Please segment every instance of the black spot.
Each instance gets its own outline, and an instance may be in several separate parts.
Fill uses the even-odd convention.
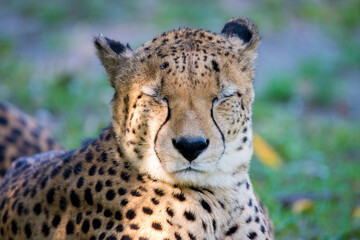
[[[56,189],[52,188],[47,192],[46,197],[48,204],[52,204],[54,202],[54,198],[55,190]]]
[[[127,182],[129,182],[130,176],[127,172],[121,172],[121,175],[120,175],[123,180]]]
[[[191,240],[196,240],[196,236],[189,232],[188,231],[188,235],[190,239]]]
[[[130,229],[137,230],[139,229],[139,226],[136,224],[130,224]]]
[[[214,60],[211,61],[213,69],[217,72],[220,72],[219,66],[217,62]]]
[[[81,228],[82,232],[87,233],[89,229],[90,225],[89,221],[86,219],[83,221],[82,227]]]
[[[24,228],[25,233],[27,238],[30,238],[32,234],[31,225],[28,223],[27,223]]]
[[[228,236],[232,235],[233,234],[237,231],[238,227],[238,225],[235,225],[233,226],[227,231],[225,235]]]
[[[77,188],[81,188],[83,186],[84,182],[84,178],[82,177],[81,176],[78,180],[77,184]]]
[[[119,188],[118,190],[118,194],[121,195],[121,196],[126,194],[127,190],[123,188]]]
[[[175,231],[174,235],[176,239],[177,240],[181,240],[182,239],[180,235],[176,232]]]
[[[84,197],[86,201],[89,205],[93,205],[93,200],[91,190],[92,189],[89,188],[85,189],[84,193]]]
[[[147,207],[143,207],[143,212],[146,214],[150,215],[154,212],[153,211],[152,209]]]
[[[97,181],[96,186],[95,184],[95,188],[96,192],[100,192],[102,190],[103,186],[102,182],[101,181]]]
[[[81,222],[82,218],[82,212],[79,212],[76,217],[76,224],[79,224]]]
[[[107,224],[106,229],[108,230],[112,229],[112,228],[114,224],[114,222],[113,221],[109,221]]]
[[[112,212],[108,209],[107,208],[104,212],[104,216],[107,217],[111,217],[112,216]]]
[[[159,203],[159,202],[156,198],[152,198],[151,200],[154,205],[158,205]]]
[[[131,193],[132,196],[139,197],[141,196],[140,192],[136,190],[132,190]]]
[[[74,226],[72,221],[69,221],[66,226],[66,234],[69,235],[74,233]]]
[[[127,235],[123,235],[121,239],[122,240],[132,240],[132,238],[131,237]]]
[[[42,204],[39,203],[35,204],[35,205],[33,209],[34,213],[37,215],[39,215],[41,212],[41,205]]]
[[[95,173],[97,167],[98,166],[94,165],[91,167],[90,168],[88,171],[88,174],[91,176],[93,176]]]
[[[168,62],[164,62],[160,67],[160,69],[166,69],[169,65],[169,63]]]
[[[17,233],[17,228],[18,230],[16,221],[12,220],[11,223],[11,229],[14,235],[18,234]]]
[[[157,189],[154,189],[155,194],[159,196],[164,196],[165,194],[163,190],[161,189],[155,188]]]
[[[262,224],[260,227],[261,232],[264,233],[265,233],[265,228]]]
[[[260,220],[258,216],[256,216],[254,221],[258,223],[259,223]]]
[[[97,204],[97,211],[96,212],[98,213],[102,212],[103,206],[101,204]]]
[[[255,239],[257,237],[257,233],[255,232],[249,232],[247,236],[249,239]]]
[[[92,225],[94,229],[96,229],[100,228],[102,223],[101,222],[98,218],[94,218],[92,222]]]
[[[183,193],[178,193],[180,194],[176,193],[176,195],[174,192],[173,197],[175,198],[182,202],[186,200],[186,199]]]
[[[80,201],[79,197],[75,192],[73,189],[70,194],[70,198],[71,202],[74,207],[80,207]]]
[[[61,220],[61,217],[59,215],[55,215],[52,221],[52,225],[55,227],[57,227],[59,224]]]
[[[168,207],[166,210],[167,214],[171,217],[175,216],[174,215],[174,211],[170,208]]]
[[[113,235],[112,235],[108,237],[107,236],[106,240],[116,240],[117,238]]]
[[[107,153],[106,152],[102,152],[100,156],[102,162],[106,162],[107,160]]]
[[[189,211],[185,211],[184,214],[185,218],[190,221],[195,221],[196,219],[196,218],[193,212]]]
[[[250,215],[245,221],[246,223],[250,223],[252,221],[252,217]]]
[[[115,230],[118,232],[122,232],[123,230],[123,226],[124,225],[120,224],[116,226]]]
[[[128,218],[130,220],[134,219],[136,215],[135,211],[132,209],[131,209],[127,211],[126,214],[126,218]]]
[[[65,179],[69,178],[72,172],[72,168],[70,167],[66,169],[63,173],[63,175],[64,179]]]
[[[105,238],[106,234],[105,232],[102,232],[99,237],[98,240],[103,240]]]
[[[128,204],[128,200],[127,199],[123,199],[121,202],[122,207],[123,206],[126,206]]]
[[[161,231],[162,229],[162,225],[161,224],[157,222],[153,222],[152,224],[152,228],[156,230]]]
[[[74,167],[74,174],[77,175],[82,171],[82,163],[81,162],[77,163]]]
[[[59,203],[59,208],[63,211],[65,211],[67,207],[67,203],[66,198],[62,197],[61,196]]]
[[[116,172],[113,168],[109,168],[108,170],[108,174],[111,175],[115,175],[116,173]]]
[[[43,223],[42,228],[41,230],[44,236],[47,237],[49,235],[50,231],[50,229],[46,223]]]
[[[214,220],[213,218],[212,223],[214,231],[215,233],[217,228],[216,222],[215,218]]]
[[[212,210],[209,204],[205,200],[201,200],[201,204],[204,209],[209,213],[213,212],[212,211]]]
[[[114,199],[116,195],[115,191],[111,189],[108,191],[107,191],[106,195],[106,199],[109,200],[109,201]]]
[[[122,216],[121,212],[117,211],[115,213],[115,219],[118,220],[122,220]]]
[[[88,162],[91,162],[93,159],[93,155],[91,151],[90,151],[88,152],[87,152],[85,156],[85,160]]]

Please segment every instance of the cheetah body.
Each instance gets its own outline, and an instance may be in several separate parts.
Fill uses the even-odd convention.
[[[33,118],[7,103],[0,101],[0,182],[8,169],[9,169],[13,161],[20,157],[29,156],[48,151],[61,149],[61,147],[54,139],[46,129],[42,126]]]
[[[202,30],[182,29],[162,34],[135,51],[115,41],[103,37],[95,38],[95,45],[115,91],[112,103],[112,123],[97,139],[78,149],[71,151],[55,151],[17,160],[7,174],[0,188],[0,237],[6,239],[105,239],[109,240],[180,239],[273,239],[271,223],[254,193],[248,174],[248,169],[252,153],[251,106],[254,96],[252,82],[254,75],[253,65],[258,39],[255,25],[247,19],[235,18],[226,24],[221,35]],[[188,153],[176,147],[176,139],[189,138],[200,136],[206,138],[206,147],[193,159],[188,157]]]

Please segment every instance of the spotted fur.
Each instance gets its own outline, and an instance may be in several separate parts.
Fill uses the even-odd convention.
[[[251,107],[254,97],[253,83],[254,73],[253,62],[256,56],[256,47],[259,41],[256,27],[249,19],[235,18],[229,21],[220,34],[202,30],[182,29],[168,32],[154,38],[135,51],[120,43],[103,37],[95,38],[94,43],[115,92],[112,102],[112,124],[95,140],[77,150],[52,152],[17,160],[7,174],[0,189],[0,237],[6,239],[91,239],[122,240],[209,239],[273,239],[272,225],[263,208],[255,196],[248,173],[252,150]],[[206,139],[207,147],[195,159],[189,160],[174,146],[178,138]]]
[[[0,182],[8,169],[10,168],[12,162],[18,158],[34,155],[38,153],[53,150],[58,150],[62,147],[51,137],[50,133],[33,118],[20,111],[10,104],[4,102],[0,102]]]

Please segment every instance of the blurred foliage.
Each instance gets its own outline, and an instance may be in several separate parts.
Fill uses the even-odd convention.
[[[103,72],[92,74],[83,69],[76,71],[62,71],[49,75],[37,74],[32,60],[23,56],[22,50],[38,44],[36,51],[55,51],[57,55],[67,47],[67,37],[65,33],[77,23],[89,26],[105,26],[115,23],[142,25],[147,24],[162,30],[185,25],[212,29],[220,28],[224,20],[235,15],[246,15],[257,22],[260,32],[281,34],[296,22],[315,26],[335,42],[337,54],[335,58],[320,56],[306,56],[293,70],[284,72],[276,69],[267,76],[263,88],[258,89],[253,114],[255,131],[270,143],[283,160],[282,166],[278,168],[265,167],[258,161],[252,161],[251,175],[255,188],[269,209],[276,228],[277,239],[360,239],[359,203],[360,199],[360,130],[359,119],[349,114],[348,110],[358,99],[347,99],[348,93],[359,80],[360,58],[360,0],[335,1],[331,0],[306,0],[288,1],[282,0],[244,1],[242,5],[233,0],[219,1],[212,0],[196,1],[155,0],[151,1],[103,1],[98,0],[86,1],[59,0],[46,2],[38,0],[3,0],[2,12],[10,20],[2,21],[2,28],[12,32],[12,18],[18,19],[26,30],[8,34],[4,30],[0,36],[0,96],[32,114],[38,115],[45,111],[50,117],[50,129],[67,149],[78,147],[83,139],[96,136],[100,130],[110,122],[109,103],[113,93]],[[344,80],[349,75],[355,75],[353,82]]]

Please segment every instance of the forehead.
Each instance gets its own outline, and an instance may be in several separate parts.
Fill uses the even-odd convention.
[[[154,38],[143,45],[137,52],[141,57],[142,62],[151,63],[152,67],[157,68],[162,76],[165,85],[170,82],[174,86],[187,86],[193,88],[207,86],[220,87],[220,77],[224,72],[224,68],[227,64],[231,64],[235,59],[235,55],[231,43],[223,36],[203,30],[187,29],[181,29],[174,31],[168,32]]]

